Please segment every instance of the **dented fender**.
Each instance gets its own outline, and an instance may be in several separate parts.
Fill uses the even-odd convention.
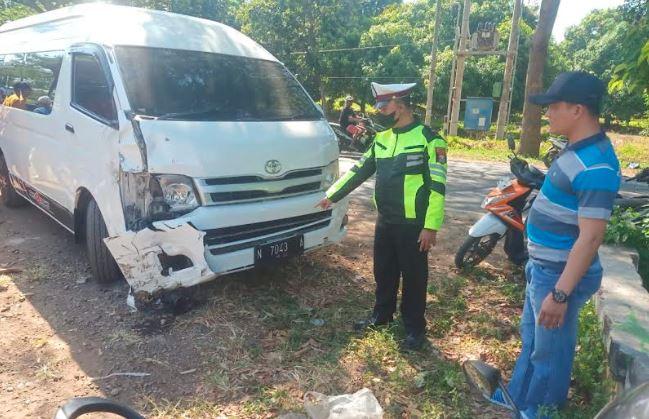
[[[153,223],[153,228],[146,228],[136,232],[131,230],[121,234],[103,239],[106,245],[110,251],[128,283],[136,293],[140,292],[153,293],[160,290],[168,290],[195,285],[213,279],[216,275],[209,267],[205,258],[203,240],[205,233],[197,230],[189,224],[173,225],[162,221]]]

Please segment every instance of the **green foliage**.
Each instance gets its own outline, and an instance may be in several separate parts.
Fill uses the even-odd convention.
[[[589,71],[599,76],[605,83],[609,83],[614,75],[618,66],[627,59],[630,50],[634,50],[637,40],[637,35],[628,36],[634,33],[634,24],[622,18],[624,13],[619,9],[604,9],[593,11],[579,24],[569,29],[561,46],[563,53],[568,61],[571,69]],[[641,117],[648,109],[642,92],[630,88],[620,81],[611,83],[616,87],[604,101],[603,114],[607,121],[614,119],[628,123],[632,117]]]
[[[32,10],[26,7],[19,5],[14,6],[10,7],[3,8],[5,7],[0,6],[0,25],[1,25],[7,22],[29,16],[29,15],[33,14]]]
[[[613,77],[609,85],[609,90],[614,91],[626,88],[633,91],[649,93],[649,1],[645,0],[626,0],[623,6],[619,9],[623,18],[630,24],[624,44],[620,45],[620,50],[625,53],[625,57],[622,63],[620,63],[613,69]]]

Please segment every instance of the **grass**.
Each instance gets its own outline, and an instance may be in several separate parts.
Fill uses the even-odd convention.
[[[494,140],[493,136],[482,139],[475,139],[458,136],[450,136],[446,138],[449,149],[449,156],[466,159],[491,161],[508,162],[511,152],[508,147],[506,140]],[[627,135],[611,132],[607,134],[611,139],[625,174],[632,175],[635,171],[626,169],[630,163],[638,163],[642,167],[649,167],[649,137],[633,135]],[[544,163],[538,158],[525,157],[530,163],[540,168],[545,168]],[[550,147],[549,141],[542,141],[539,154],[544,155]]]
[[[208,340],[196,340],[194,344],[204,359],[199,370],[196,394],[184,399],[167,400],[142,397],[148,417],[206,418],[219,416],[264,418],[275,417],[288,412],[305,413],[303,403],[306,392],[313,391],[329,395],[353,393],[363,388],[369,388],[378,399],[388,419],[405,417],[444,418],[503,417],[503,412],[474,397],[461,370],[462,360],[469,358],[480,358],[502,369],[505,377],[509,375],[520,347],[517,329],[523,300],[524,282],[518,269],[484,264],[472,271],[459,273],[451,269],[437,269],[429,281],[427,315],[430,343],[420,352],[405,352],[401,347],[405,332],[399,320],[389,327],[357,334],[351,330],[350,322],[366,315],[372,303],[371,258],[359,257],[340,250],[316,252],[307,258],[299,259],[264,275],[262,286],[237,278],[211,295],[210,301],[187,318],[176,321],[172,327],[183,331],[199,323],[215,335]],[[578,412],[588,403],[597,405],[607,394],[598,387],[600,372],[607,369],[603,353],[579,350],[575,376],[579,383],[572,398],[573,417],[593,417]],[[588,317],[586,334],[592,341],[580,340],[580,348],[591,348],[599,337]],[[126,344],[130,336],[119,333],[108,339],[115,344]]]
[[[512,153],[509,149],[506,140],[482,139],[473,139],[462,137],[450,136],[446,138],[449,150],[449,155],[451,158],[455,157],[476,160],[496,161],[505,162],[509,162],[509,157]],[[545,167],[543,163],[540,159],[532,158],[528,158],[529,163],[541,167]],[[545,153],[549,147],[548,143],[544,142],[541,146],[541,152]]]

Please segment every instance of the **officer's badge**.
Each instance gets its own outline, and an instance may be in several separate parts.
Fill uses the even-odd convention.
[[[447,162],[447,158],[446,149],[444,148],[435,148],[436,158],[437,163],[446,164]]]

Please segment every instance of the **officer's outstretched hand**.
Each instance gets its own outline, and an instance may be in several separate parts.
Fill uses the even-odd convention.
[[[330,208],[333,204],[333,202],[329,199],[325,197],[315,205],[316,209],[318,207],[324,209],[322,210],[326,210]]]
[[[420,252],[429,252],[430,248],[436,246],[436,237],[437,231],[435,230],[427,229],[423,228],[421,232],[418,239],[419,247]]]

